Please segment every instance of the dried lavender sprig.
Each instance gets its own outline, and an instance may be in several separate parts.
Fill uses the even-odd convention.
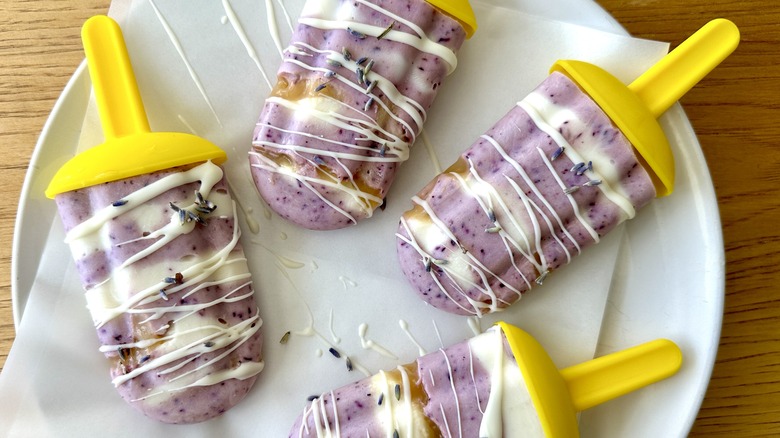
[[[564,152],[565,151],[565,147],[561,146],[550,156],[550,160],[553,161],[560,157]]]
[[[535,281],[535,283],[541,286],[549,274],[550,272],[549,270],[545,270]]]
[[[391,31],[393,27],[396,23],[394,19],[383,32],[379,35],[377,37],[378,40],[383,38]]]
[[[356,70],[357,82],[359,85],[363,85],[365,82],[365,76],[363,68],[357,66]]]
[[[343,64],[340,62],[336,60],[328,58],[327,60],[326,58],[326,63],[334,67],[341,68],[339,67],[343,67]]]
[[[364,69],[364,76],[366,76],[367,77],[372,68],[374,64],[374,60],[372,59],[370,60],[369,60]]]
[[[370,109],[371,105],[374,103],[374,98],[372,97],[370,97],[364,106],[364,112],[366,112]]]
[[[366,38],[366,35],[358,31],[354,30],[349,27],[346,28],[348,29],[346,29],[349,34],[359,39],[363,39]]]
[[[377,82],[376,80],[372,81],[367,81],[367,87],[364,92],[366,94],[370,94],[376,86]]]

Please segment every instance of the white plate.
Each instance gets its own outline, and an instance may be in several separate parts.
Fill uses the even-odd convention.
[[[244,153],[266,86],[234,32],[233,43],[214,38],[199,41],[189,54],[221,118],[217,124],[170,44],[147,45],[145,38],[165,42],[168,38],[145,1],[133,3],[125,32],[152,125],[157,130],[187,130],[187,125],[228,150],[228,170],[235,192],[260,228],[260,234],[250,233],[245,220],[243,241],[252,267],[265,326],[267,367],[248,399],[220,420],[193,427],[166,429],[166,433],[208,434],[217,430],[237,437],[242,424],[266,437],[284,435],[307,397],[362,377],[345,371],[326,351],[329,343],[350,354],[371,372],[413,360],[418,350],[396,325],[402,317],[418,340],[429,352],[440,345],[430,322],[434,320],[447,346],[471,333],[465,321],[422,306],[403,281],[391,254],[394,226],[410,195],[435,173],[423,145],[418,145],[393,189],[387,211],[353,229],[327,233],[302,232],[265,213],[248,179]],[[560,367],[621,348],[659,337],[671,338],[682,347],[686,363],[676,377],[586,412],[580,417],[583,437],[685,436],[693,423],[708,382],[719,340],[724,290],[724,259],[720,222],[713,188],[700,146],[682,109],[677,105],[661,118],[677,159],[677,186],[673,196],[655,201],[639,215],[500,317],[534,333]],[[159,432],[159,425],[142,421],[113,394],[93,339],[73,268],[62,263],[61,254],[66,254],[54,203],[41,195],[54,172],[73,153],[78,142],[94,143],[95,132],[81,132],[85,114],[89,114],[90,82],[83,64],[69,83],[48,120],[32,158],[19,207],[13,253],[13,305],[19,336],[0,379],[0,402],[12,392],[19,395],[15,420],[29,424],[57,423],[57,429],[37,429],[50,435],[77,433],[94,417],[122,436],[121,424],[134,423],[133,434]],[[546,75],[547,56],[509,41],[524,30],[490,27],[518,10],[625,35],[619,25],[593,2],[582,0],[491,0],[491,6],[477,5],[480,28],[475,38],[464,45],[458,70],[445,87],[462,87],[461,93],[442,92],[434,109],[448,109],[447,117],[433,111],[426,127],[436,155],[445,166],[468,144],[462,137],[475,138]],[[231,1],[268,72],[275,72],[276,50],[267,34],[257,2]],[[178,20],[169,2],[158,2],[185,47],[210,29],[231,30],[213,13],[218,1],[196,6],[201,21]],[[75,358],[62,354],[55,335],[30,329],[30,318],[51,318],[82,347]],[[571,56],[566,50],[583,43],[552,34],[525,36],[525,43],[556,58]],[[227,53],[234,69],[257,89],[235,90],[237,82],[224,80],[225,66],[205,63],[198,67],[197,53]],[[283,332],[307,325],[307,305],[324,340],[296,336],[283,348],[277,342]],[[396,360],[362,349],[356,331],[362,322],[370,323],[369,336],[398,355]],[[63,380],[46,368],[30,371],[25,364],[57,352],[59,371],[71,377]],[[512,70],[527,57],[529,74],[508,75],[502,70],[476,85],[486,64]],[[505,51],[499,62],[480,63],[494,56],[477,44]],[[599,41],[609,36],[569,28],[565,31]],[[631,79],[634,71],[612,60],[608,67]],[[462,103],[465,98],[483,102],[478,115]],[[598,60],[605,54],[580,48],[578,54]],[[284,258],[303,263],[299,269],[284,268]],[[48,288],[55,289],[55,304],[41,297]],[[89,397],[74,399],[71,394],[90,388]],[[281,33],[289,32],[277,6]],[[286,1],[293,17],[300,2]],[[378,256],[377,262],[366,268],[365,258]],[[227,118],[238,107],[241,117]],[[575,315],[574,310],[584,308],[586,315]],[[511,93],[494,89],[499,83]],[[541,28],[555,24],[539,21]],[[191,29],[176,28],[186,22]]]

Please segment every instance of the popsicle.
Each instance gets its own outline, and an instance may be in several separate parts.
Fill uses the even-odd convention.
[[[504,309],[572,259],[658,196],[671,194],[674,182],[674,159],[668,142],[656,118],[736,48],[740,32],[729,20],[717,19],[706,25],[628,87],[598,67],[580,61],[558,61],[549,77],[485,133],[448,169],[437,176],[413,198],[414,207],[402,216],[397,234],[397,250],[402,270],[418,294],[429,304],[452,313],[480,315]]]
[[[380,0],[309,0],[305,4],[277,75],[277,83],[265,103],[255,129],[249,159],[253,177],[259,192],[271,209],[290,222],[309,229],[326,230],[344,228],[370,216],[382,205],[400,164],[408,159],[410,147],[421,131],[429,109],[445,77],[457,67],[457,52],[464,40],[474,32],[476,23],[468,1]]]
[[[527,333],[509,324],[500,323],[482,334],[455,345],[420,357],[414,362],[326,393],[310,401],[292,428],[289,437],[363,437],[367,436],[424,437],[458,436],[466,438],[489,437],[578,437],[576,413],[674,375],[682,364],[682,354],[674,343],[665,339],[659,339],[563,369],[558,370],[541,345]]]
[[[83,24],[82,37],[106,141],[72,158],[57,172],[45,193],[56,200],[68,243],[82,281],[89,310],[116,389],[125,401],[151,418],[168,423],[195,423],[220,415],[243,399],[263,368],[261,321],[254,298],[251,275],[239,240],[240,232],[235,220],[235,204],[229,192],[220,163],[227,157],[223,151],[204,139],[181,133],[151,133],[119,25],[107,16],[95,16]]]

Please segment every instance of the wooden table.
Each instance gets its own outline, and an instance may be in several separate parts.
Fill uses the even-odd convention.
[[[742,43],[736,52],[681,101],[698,135],[714,180],[723,226],[727,266],[725,312],[720,348],[710,386],[690,436],[780,436],[780,293],[780,172],[780,91],[780,2],[769,0],[599,0],[600,4],[617,18],[634,36],[678,43],[707,19],[722,16],[734,20],[742,31]],[[64,85],[83,58],[79,30],[86,17],[107,11],[109,0],[0,0],[0,136],[4,158],[0,163],[0,197],[7,200],[0,208],[0,368],[4,363],[15,336],[11,310],[11,246],[17,203],[30,157],[42,127]]]

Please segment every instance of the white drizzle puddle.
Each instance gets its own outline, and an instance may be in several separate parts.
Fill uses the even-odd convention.
[[[162,14],[153,0],[148,0],[168,37],[179,55],[181,60],[183,61],[190,76],[206,103],[212,114],[221,128],[222,124],[217,113],[202,84],[197,73],[187,57],[180,42],[174,32],[165,18]]]
[[[256,239],[252,239],[250,242],[257,245],[261,247],[275,257],[279,267],[289,269],[300,269],[306,266],[306,263],[296,260],[280,254],[265,245],[260,241]]]
[[[285,18],[287,24],[291,32],[292,31],[294,30],[291,18],[282,0],[276,0],[279,5],[282,11]]]
[[[255,63],[257,67],[267,84],[270,90],[273,86],[268,76],[262,66],[259,56],[251,43],[239,20],[231,6],[229,0],[222,0],[222,4],[228,19],[245,48],[249,56]]]
[[[227,23],[228,23],[228,17],[223,15],[220,19],[220,23],[223,25]]]
[[[401,319],[399,321],[399,325],[402,330],[406,335],[411,342],[417,347],[419,356],[422,356],[428,353],[416,339],[411,332],[408,325],[407,321]]]
[[[252,216],[253,209],[251,207],[245,208],[245,206],[241,200],[240,202],[241,196],[235,196],[235,201],[242,213],[245,221],[251,233],[258,234],[260,229],[260,225]],[[237,193],[232,182],[226,174],[225,178],[232,193]]]
[[[374,341],[367,338],[366,336],[368,329],[368,325],[365,323],[361,323],[358,329],[358,333],[361,343],[362,349],[370,349],[378,353],[383,356],[390,358],[394,360],[398,360],[398,357],[391,352],[386,348],[378,344]]]
[[[472,332],[475,336],[481,334],[482,332],[481,324],[481,320],[480,317],[476,316],[471,316],[473,317],[468,317],[466,320],[469,327],[472,331]]]
[[[267,23],[270,35],[278,51],[280,58],[283,58],[283,50],[281,40],[279,33],[278,25],[275,18],[275,13],[273,5],[272,0],[265,0],[265,4],[267,19]]]
[[[342,275],[338,277],[338,279],[342,284],[344,288],[345,292],[350,287],[357,287],[357,283],[347,277]]]
[[[181,114],[177,114],[177,117],[180,122],[186,127],[189,132],[197,136],[202,137],[192,126]]]
[[[439,174],[443,172],[442,167],[437,155],[434,147],[430,141],[425,130],[421,131],[421,138],[425,146],[432,164],[436,173]]]
[[[329,328],[331,336],[331,338],[335,344],[337,344],[341,343],[341,338],[337,336],[334,330],[334,311],[331,307],[329,315]]]
[[[441,334],[435,320],[432,320],[432,323],[434,330],[435,333],[440,345],[440,348],[444,348],[444,343],[442,339]]]

